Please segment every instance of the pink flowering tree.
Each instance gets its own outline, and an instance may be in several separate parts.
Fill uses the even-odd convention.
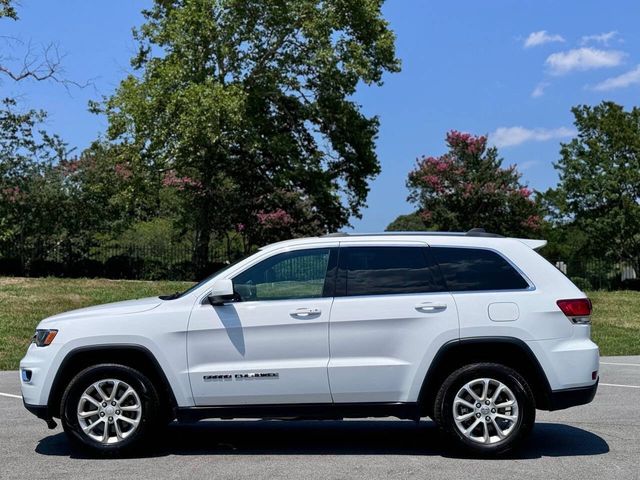
[[[242,237],[246,253],[257,245],[261,245],[295,237],[320,235],[326,232],[323,217],[314,206],[311,199],[299,192],[279,188],[267,194],[247,195],[245,208],[240,209],[234,229]]]
[[[407,185],[410,191],[408,200],[417,206],[416,219],[424,225],[425,229],[434,229],[448,231],[463,231],[479,227],[495,233],[514,236],[526,236],[534,234],[541,228],[540,210],[533,196],[534,192],[520,181],[521,176],[513,165],[504,169],[496,147],[487,147],[487,136],[477,136],[452,130],[446,134],[447,152],[440,156],[425,156],[418,159],[415,167],[408,175]]]

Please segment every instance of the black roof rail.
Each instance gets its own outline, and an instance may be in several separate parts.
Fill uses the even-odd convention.
[[[477,237],[484,237],[505,238],[501,235],[497,234],[488,232],[483,228],[473,228],[471,229],[465,233],[466,236]]]
[[[324,235],[323,238],[333,237],[368,236],[388,236],[409,235],[432,236],[459,236],[482,237],[505,238],[501,235],[487,232],[482,228],[474,228],[466,232],[453,232],[431,231],[389,231],[377,233],[358,233],[336,232]]]

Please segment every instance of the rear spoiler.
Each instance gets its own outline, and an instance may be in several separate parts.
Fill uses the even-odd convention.
[[[534,250],[537,250],[543,247],[547,244],[547,240],[535,239],[517,239]]]

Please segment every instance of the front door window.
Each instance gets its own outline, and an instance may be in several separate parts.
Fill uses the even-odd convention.
[[[304,298],[318,298],[326,295],[325,286],[331,248],[322,248],[288,252],[276,255],[261,262],[236,276],[233,280],[234,289],[242,301],[282,300]]]

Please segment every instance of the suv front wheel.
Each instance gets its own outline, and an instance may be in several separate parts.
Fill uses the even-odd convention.
[[[90,367],[82,371],[72,379],[62,397],[61,418],[63,428],[74,444],[100,456],[113,456],[128,453],[145,443],[141,441],[158,425],[158,415],[160,408],[158,393],[148,378],[142,373],[127,366],[114,364],[103,364]]]
[[[535,402],[531,389],[526,381],[519,373],[503,365],[491,363],[479,363],[463,367],[455,371],[445,380],[437,394],[434,407],[434,419],[443,431],[458,445],[470,453],[484,455],[495,455],[504,453],[514,447],[531,432],[535,419]]]

